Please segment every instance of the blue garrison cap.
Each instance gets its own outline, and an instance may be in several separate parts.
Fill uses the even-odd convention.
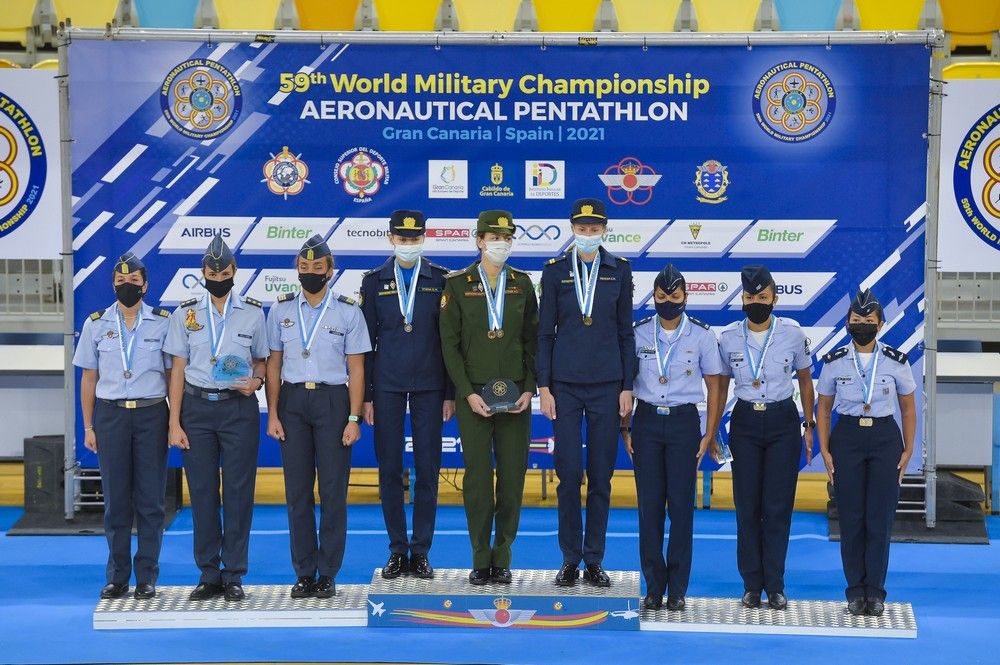
[[[881,304],[869,288],[863,291],[859,290],[850,305],[850,311],[864,317],[877,312],[879,320],[883,318]]]
[[[299,256],[307,260],[315,260],[323,257],[332,256],[330,248],[323,238],[320,234],[315,234],[305,242],[299,252]]]
[[[668,295],[674,292],[677,288],[686,289],[686,282],[684,277],[678,269],[672,264],[667,264],[657,275],[654,281],[654,286],[659,288]]]
[[[114,267],[114,273],[126,275],[145,269],[145,265],[135,254],[130,251],[120,256]]]
[[[763,265],[750,265],[743,268],[741,273],[742,289],[752,295],[756,295],[770,286],[774,286],[775,283],[769,269]]]
[[[224,270],[231,264],[235,263],[234,256],[231,250],[225,242],[221,234],[216,234],[203,255],[203,265],[216,273]]]
[[[389,222],[389,233],[404,237],[419,237],[425,234],[426,228],[426,219],[424,213],[417,210],[397,210],[392,213]]]

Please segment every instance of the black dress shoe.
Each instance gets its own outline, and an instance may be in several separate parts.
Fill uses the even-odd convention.
[[[601,587],[611,587],[611,582],[610,578],[599,563],[587,564],[583,572],[583,580],[588,582],[594,586]]]
[[[849,613],[854,616],[862,616],[866,614],[868,608],[866,599],[862,598],[855,598],[848,601],[847,608]]]
[[[409,571],[412,576],[422,579],[430,579],[434,577],[434,570],[430,563],[427,554],[415,554],[411,556],[409,564]]]
[[[155,597],[156,593],[155,586],[151,583],[137,583],[134,593],[134,598],[139,599],[150,599]]]
[[[335,582],[331,576],[325,575],[320,575],[316,583],[313,595],[316,598],[325,599],[334,597],[336,594],[336,587]]]
[[[666,604],[667,609],[671,611],[683,611],[686,605],[685,598],[681,596],[678,597],[672,596],[668,598]]]
[[[224,584],[224,597],[226,601],[233,602],[239,602],[245,600],[245,593],[240,582],[232,582]]]
[[[290,593],[290,597],[294,599],[301,599],[310,597],[315,590],[316,582],[314,577],[308,576],[300,576],[292,587]]]
[[[884,601],[876,599],[869,599],[867,602],[867,615],[877,617],[882,616],[885,608]]]
[[[100,596],[101,599],[117,599],[126,595],[129,590],[128,584],[122,584],[108,583],[101,589]]]
[[[767,603],[770,608],[776,610],[785,610],[787,607],[787,597],[781,592],[777,592],[773,594],[769,593]]]
[[[492,567],[491,572],[491,581],[495,583],[504,584],[511,584],[512,580],[512,574],[510,569],[506,567]]]
[[[558,572],[555,578],[555,585],[562,587],[567,587],[574,586],[579,576],[579,570],[577,564],[564,563]]]
[[[492,570],[491,568],[484,568],[480,569],[473,569],[470,573],[468,577],[470,584],[478,586],[485,585],[490,583]]]
[[[189,600],[194,601],[202,601],[210,599],[223,594],[224,590],[222,584],[212,583],[199,583],[189,596]]]
[[[385,566],[382,568],[381,575],[384,579],[395,579],[409,571],[409,562],[406,554],[396,553],[392,553],[389,558]]]
[[[643,604],[646,609],[655,610],[661,609],[663,602],[663,598],[662,594],[656,594],[651,592],[646,594],[643,600]]]
[[[743,607],[753,609],[759,608],[761,605],[761,593],[758,591],[746,591],[742,597],[740,602]]]

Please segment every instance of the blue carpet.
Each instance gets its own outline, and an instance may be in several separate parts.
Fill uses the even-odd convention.
[[[792,653],[796,663],[831,662],[996,663],[1000,613],[1000,518],[989,519],[989,546],[893,544],[888,584],[891,600],[912,602],[920,629],[917,640],[653,633],[490,631],[451,629],[294,629],[154,631],[92,631],[91,623],[97,592],[104,582],[105,540],[99,537],[0,537],[0,660],[13,663],[333,661],[459,663],[534,663],[591,662],[686,663],[752,662]],[[827,542],[825,515],[801,513],[795,515],[786,573],[787,593],[792,598],[843,599],[843,585],[838,544]],[[698,511],[691,595],[736,596],[742,588],[735,567],[734,513],[726,511]],[[286,584],[292,580],[284,506],[259,506],[255,513],[248,584]],[[340,583],[365,583],[388,552],[379,506],[350,506],[350,536]],[[546,508],[525,508],[514,555],[515,567],[554,568],[561,560],[557,545],[555,510]],[[198,575],[191,558],[190,511],[182,512],[164,538],[160,585],[195,584]],[[470,557],[462,508],[441,507],[432,561],[438,567],[468,567]],[[605,566],[612,569],[637,568],[636,512],[624,509],[612,511]],[[7,530],[20,514],[20,509],[0,508],[0,530]]]

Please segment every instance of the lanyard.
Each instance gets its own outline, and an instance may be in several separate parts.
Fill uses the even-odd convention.
[[[209,329],[211,349],[211,356],[210,361],[213,365],[217,362],[222,341],[224,337],[228,321],[229,315],[232,310],[232,295],[228,295],[222,314],[223,322],[221,327],[217,333],[212,304],[210,294],[205,294],[206,303],[205,308]]]
[[[688,324],[688,317],[682,313],[681,322],[672,336],[670,336],[667,342],[668,346],[665,357],[661,356],[659,341],[659,334],[661,326],[658,319],[655,324],[654,337],[654,348],[657,365],[660,371],[660,383],[667,384],[669,373],[669,365],[672,357],[678,345],[678,341],[680,337],[684,332]]]
[[[321,322],[325,314],[330,302],[332,291],[328,286],[326,295],[320,305],[319,310],[307,334],[302,312],[302,303],[309,305],[300,291],[297,307],[297,313],[299,328],[300,338],[302,345],[302,358],[308,358],[311,352],[310,350],[315,338]]]
[[[116,321],[119,333],[119,343],[122,362],[124,370],[123,374],[125,379],[129,379],[133,377],[132,368],[132,364],[134,356],[135,345],[142,319],[142,313],[141,308],[137,310],[135,327],[133,329],[127,343],[125,342],[127,329],[121,316],[119,307],[115,303],[114,308]]]
[[[879,352],[877,343],[873,349],[872,358],[868,370],[864,370],[861,365],[858,351],[854,348],[854,360],[855,368],[859,376],[862,380],[863,397],[864,401],[864,411],[870,411],[872,402],[871,401],[874,391]]]
[[[599,253],[595,257],[593,266],[589,273],[584,261],[578,255],[577,247],[573,247],[573,259],[574,269],[572,273],[576,295],[585,325],[592,325],[592,313],[596,292],[596,287],[599,271]]]
[[[418,257],[413,268],[413,273],[409,289],[406,288],[403,273],[398,261],[394,262],[394,272],[397,284],[397,296],[401,313],[404,320],[404,332],[411,332],[413,328],[412,324],[419,274],[421,267],[421,258]]]
[[[488,335],[491,339],[502,336],[503,319],[507,272],[502,267],[499,274],[498,273],[496,291],[491,288],[486,274],[480,262],[478,269],[483,286],[486,300],[489,329]]]
[[[762,373],[764,364],[764,360],[771,344],[772,339],[776,324],[776,317],[772,316],[771,323],[767,331],[762,347],[761,354],[757,362],[755,363],[749,344],[750,333],[747,322],[744,321],[743,326],[745,351],[751,371],[754,388],[760,387],[760,377]]]

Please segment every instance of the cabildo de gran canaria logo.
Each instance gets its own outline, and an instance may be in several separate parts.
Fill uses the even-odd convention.
[[[238,120],[242,107],[242,92],[237,79],[229,70],[216,61],[205,59],[192,59],[175,66],[162,83],[160,100],[163,113],[167,121],[174,130],[192,139],[205,140],[215,138],[230,130]]]
[[[47,164],[44,144],[36,126],[22,106],[0,90],[0,238],[21,227],[40,202],[46,179]]]
[[[978,237],[994,249],[1000,250],[1000,103],[982,115],[972,126],[963,138],[957,155],[953,175],[953,184],[956,200],[964,220]]]
[[[820,68],[803,61],[786,61],[771,68],[759,79],[754,89],[752,107],[756,121],[765,132],[773,138],[785,142],[802,142],[815,137],[828,127],[835,111],[836,97],[834,88],[828,77]]]

